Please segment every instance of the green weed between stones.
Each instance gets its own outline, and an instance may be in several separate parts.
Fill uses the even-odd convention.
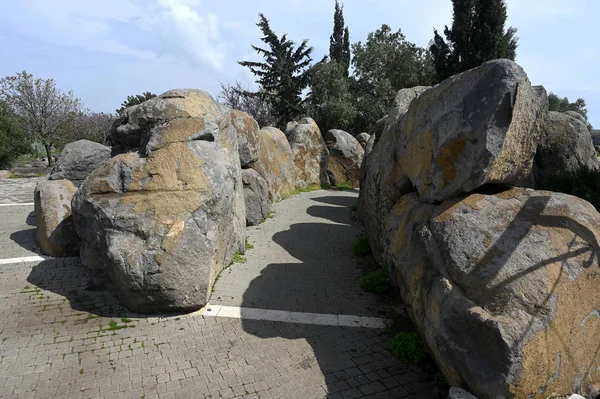
[[[365,256],[370,254],[371,250],[369,242],[367,237],[365,236],[360,236],[362,237],[358,237],[354,243],[353,248],[353,253],[357,256]]]
[[[246,237],[245,240],[245,250],[249,250],[254,248],[254,245],[250,243],[249,244],[248,237]]]
[[[247,258],[242,255],[238,253],[235,253],[231,261],[229,266],[230,266],[237,263],[245,263],[247,260]]]
[[[335,189],[346,190],[350,190],[354,189],[350,183],[346,182],[342,183],[335,186]]]
[[[379,294],[383,294],[388,292],[389,288],[388,268],[385,264],[382,268],[376,271],[366,273],[360,280],[360,286],[364,291]]]
[[[418,365],[423,364],[429,357],[424,344],[419,335],[415,332],[400,332],[387,343],[387,348],[398,358],[405,363],[412,363]]]

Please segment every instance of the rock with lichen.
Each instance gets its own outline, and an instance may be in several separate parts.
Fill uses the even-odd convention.
[[[81,257],[83,264],[99,278],[108,277],[120,299],[130,310],[143,313],[190,310],[198,309],[207,303],[212,285],[223,268],[228,265],[235,253],[244,251],[245,211],[237,135],[231,124],[230,110],[217,103],[207,93],[197,90],[171,90],[157,97],[127,109],[114,126],[112,140],[124,151],[93,172],[76,193],[73,204],[75,226],[82,240]]]
[[[566,194],[515,188],[486,194],[468,194],[436,205],[422,202],[417,193],[407,194],[395,205],[388,217],[384,238],[389,243],[386,258],[392,281],[397,285],[411,317],[450,385],[467,387],[476,395],[483,398],[547,398],[550,394],[593,393],[600,380],[600,354],[598,350],[600,331],[600,298],[597,293],[600,276],[600,216],[592,205],[583,200]]]

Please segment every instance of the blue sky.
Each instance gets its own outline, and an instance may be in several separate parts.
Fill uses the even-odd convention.
[[[8,0],[2,0],[3,17],[0,21],[0,77],[26,70],[37,77],[54,78],[63,90],[71,90],[93,111],[113,112],[128,95],[149,91],[160,93],[172,88],[182,87],[201,88],[217,96],[220,82],[229,83],[238,80],[249,86],[254,78],[236,61],[255,58],[249,44],[259,44],[260,33],[256,25],[258,12],[265,13],[277,34],[286,33],[298,43],[306,37],[315,49],[314,59],[320,59],[328,50],[328,40],[332,28],[333,0]],[[549,90],[573,100],[581,96],[587,101],[591,124],[600,127],[600,50],[598,43],[597,18],[600,13],[600,2],[596,0],[508,0],[509,24],[518,28],[519,44],[517,61],[524,67],[533,84],[542,84]],[[351,42],[364,41],[368,33],[386,23],[395,30],[401,28],[408,40],[425,47],[432,36],[433,27],[441,28],[451,22],[451,0],[345,0],[345,19],[351,30]]]

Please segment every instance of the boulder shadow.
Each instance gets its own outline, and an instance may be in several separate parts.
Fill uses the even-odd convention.
[[[358,199],[353,196],[325,196],[321,197],[310,198],[314,201],[323,203],[331,205],[335,205],[339,206],[350,207],[356,204]],[[354,190],[350,190],[348,191],[358,192]]]
[[[345,224],[350,224],[351,220],[351,215],[346,207],[338,207],[313,205],[307,208],[307,213],[311,216],[329,220],[336,223]]]
[[[99,280],[97,276],[93,276],[82,264],[79,258],[71,257],[69,258],[57,258],[45,260],[33,267],[27,278],[29,283],[42,289],[59,295],[67,299],[71,308],[76,311],[86,312],[96,316],[108,318],[118,318],[123,316],[139,318],[158,317],[166,316],[175,317],[183,313],[171,313],[167,315],[157,314],[140,314],[131,312],[122,305],[108,279]]]
[[[275,233],[272,239],[301,263],[269,264],[261,271],[261,275],[253,279],[243,294],[242,308],[249,308],[321,314],[323,318],[330,320],[332,315],[338,314],[389,318],[390,314],[378,314],[378,300],[371,294],[362,292],[358,285],[363,273],[362,267],[352,256],[352,245],[357,232],[348,223],[350,209],[337,206],[327,207],[315,207],[312,211],[320,217],[332,219],[343,219],[344,224],[318,223],[305,223],[293,224],[290,229]],[[448,393],[435,382],[433,373],[416,366],[403,364],[386,349],[386,343],[391,337],[387,330],[322,324],[308,324],[258,320],[242,317],[242,330],[261,339],[283,338],[287,340],[304,340],[311,346],[314,358],[311,353],[290,355],[296,363],[289,365],[301,375],[317,366],[324,377],[324,387],[304,387],[306,397],[320,396],[314,389],[321,390],[320,395],[329,398],[365,396],[376,398],[443,398]],[[337,213],[338,209],[349,215],[342,217]]]
[[[33,252],[37,254],[42,255],[41,250],[37,244],[36,239],[36,231],[35,227],[31,229],[21,230],[15,232],[10,235],[10,239],[21,247],[28,251]]]

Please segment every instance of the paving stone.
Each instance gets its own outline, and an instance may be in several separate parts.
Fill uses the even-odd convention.
[[[377,397],[398,397],[412,393],[417,397],[437,398],[445,395],[433,381],[433,376],[417,367],[403,365],[384,349],[389,337],[388,331],[359,328],[181,315],[148,317],[128,314],[112,293],[89,287],[86,271],[76,258],[37,261],[36,263],[0,264],[0,398],[30,397],[33,392],[35,398],[153,398],[222,397],[267,398],[325,398],[331,391],[348,398],[370,395]],[[375,297],[361,291],[357,284],[362,274],[363,261],[352,255],[352,243],[361,232],[348,207],[356,201],[356,192],[317,191],[296,196],[274,205],[275,217],[249,230],[250,241],[255,247],[246,253],[247,263],[233,265],[223,274],[215,287],[211,303],[230,306],[312,313],[377,317],[391,311]],[[0,259],[35,255],[33,206],[0,207]],[[27,180],[19,192],[18,185],[0,185],[0,203],[13,201],[32,202],[33,182]],[[110,329],[111,321],[117,323],[118,329]]]

